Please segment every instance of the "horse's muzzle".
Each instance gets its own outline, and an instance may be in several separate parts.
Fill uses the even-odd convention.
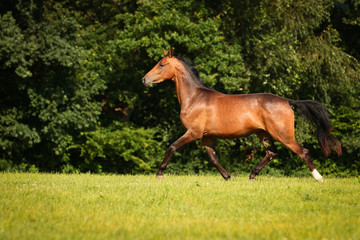
[[[142,83],[147,87],[152,87],[153,85],[151,81],[147,82],[146,78],[144,76],[142,79]]]

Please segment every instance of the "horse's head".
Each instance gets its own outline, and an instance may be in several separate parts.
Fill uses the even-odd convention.
[[[155,83],[159,83],[165,80],[174,78],[175,73],[175,69],[173,53],[173,49],[171,48],[168,54],[165,50],[163,50],[165,57],[156,64],[142,79],[143,84],[147,86],[150,86]]]

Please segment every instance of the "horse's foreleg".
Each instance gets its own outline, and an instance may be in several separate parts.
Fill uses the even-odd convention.
[[[211,138],[203,138],[203,142],[209,157],[212,163],[220,173],[225,180],[229,180],[230,179],[230,175],[222,168],[218,161],[214,147],[213,139]]]
[[[262,143],[266,150],[266,155],[263,159],[256,167],[252,169],[252,171],[250,175],[250,180],[255,180],[255,178],[258,174],[268,162],[269,162],[277,155],[277,151],[272,138],[267,132],[261,132],[257,134],[257,135]]]
[[[196,138],[193,137],[191,133],[189,131],[185,133],[185,134],[172,144],[170,146],[167,150],[163,161],[161,164],[159,169],[156,175],[158,179],[159,178],[163,178],[163,171],[165,170],[168,163],[172,154],[178,149],[183,146],[195,140]]]

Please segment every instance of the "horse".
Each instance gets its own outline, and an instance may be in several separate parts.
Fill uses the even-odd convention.
[[[156,175],[157,178],[164,178],[163,173],[173,153],[181,147],[193,141],[201,139],[211,162],[220,173],[225,180],[230,179],[230,175],[219,164],[214,146],[214,138],[225,138],[229,139],[245,137],[255,133],[266,150],[266,156],[252,169],[249,179],[253,181],[267,163],[269,163],[278,153],[273,141],[279,141],[304,160],[316,180],[322,182],[323,178],[314,166],[308,150],[299,144],[295,138],[295,118],[292,106],[297,108],[300,113],[316,126],[316,134],[320,147],[327,158],[333,149],[338,155],[342,154],[341,143],[329,132],[332,128],[327,111],[321,103],[311,100],[292,100],[268,93],[238,94],[230,95],[221,93],[205,86],[196,73],[184,60],[173,55],[173,48],[168,52],[163,49],[164,57],[142,78],[142,82],[146,87],[171,79],[175,84],[178,101],[181,107],[180,114],[181,121],[186,130],[185,134],[170,145]]]

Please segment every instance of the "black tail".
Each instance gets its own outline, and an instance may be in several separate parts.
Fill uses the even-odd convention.
[[[342,155],[342,150],[340,142],[332,135],[331,135],[330,131],[332,128],[327,111],[324,106],[320,103],[315,101],[309,100],[299,100],[301,101],[288,100],[290,104],[296,106],[300,114],[301,114],[311,121],[316,127],[316,134],[317,138],[322,150],[327,158],[330,154],[331,150],[336,151],[338,155]]]

